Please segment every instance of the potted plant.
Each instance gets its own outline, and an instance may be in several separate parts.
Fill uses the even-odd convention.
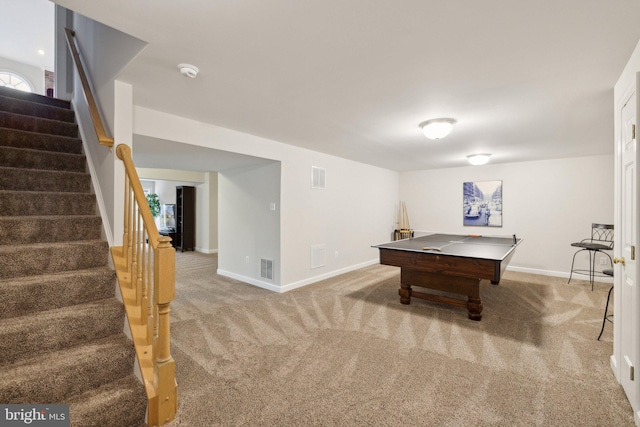
[[[146,195],[146,198],[152,215],[155,219],[159,214],[160,212],[160,204],[159,199],[157,194],[153,193]]]

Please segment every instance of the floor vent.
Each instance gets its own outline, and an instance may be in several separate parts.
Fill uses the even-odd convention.
[[[311,183],[312,189],[326,189],[326,169],[314,166],[312,166]]]
[[[312,245],[311,248],[311,267],[312,269],[325,266],[326,263],[325,258],[325,245]]]
[[[273,260],[269,259],[266,259],[262,258],[261,261],[261,268],[260,277],[268,280],[273,281]]]

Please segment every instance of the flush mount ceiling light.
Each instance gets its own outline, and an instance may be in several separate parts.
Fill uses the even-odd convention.
[[[189,64],[181,63],[183,64],[178,64],[178,68],[179,68],[181,74],[187,77],[191,78],[195,78],[199,72],[199,69],[195,66]]]
[[[475,155],[471,155],[467,156],[468,160],[468,162],[472,165],[483,165],[488,163],[490,158],[491,154],[473,154]]]
[[[446,137],[451,131],[453,126],[456,122],[456,120],[451,118],[439,118],[437,119],[433,119],[420,123],[419,127],[423,130],[425,137],[436,140]]]

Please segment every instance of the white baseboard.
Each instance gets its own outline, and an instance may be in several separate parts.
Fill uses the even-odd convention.
[[[211,254],[218,253],[218,249],[207,249],[195,246],[195,251],[206,254]]]
[[[272,283],[266,282],[249,277],[230,272],[225,270],[217,269],[217,274],[226,277],[243,282],[249,284],[278,293],[282,292],[279,286]]]
[[[534,274],[548,276],[565,278],[568,280],[570,276],[570,272],[563,272],[547,270],[535,269],[522,267],[512,266],[508,266],[507,271],[519,272],[524,273]],[[598,282],[607,283],[613,283],[613,278],[605,277],[595,277],[594,281]],[[578,274],[574,273],[572,279],[581,280],[588,280],[588,276],[582,274]]]
[[[379,264],[378,258],[336,270],[281,286],[242,275],[219,269],[217,270],[217,274],[237,280],[265,289],[280,293],[286,292],[343,274],[373,265]],[[562,272],[521,267],[511,266],[506,268],[509,271],[533,274],[556,277],[569,278],[569,273]],[[609,278],[596,278],[595,281],[606,283],[613,283],[613,280]],[[580,280],[584,280],[583,276]]]
[[[375,259],[358,264],[329,272],[324,274],[315,276],[283,286],[279,286],[271,283],[219,269],[217,270],[217,274],[237,280],[265,289],[280,293],[283,293],[298,288],[309,285],[316,282],[327,279],[352,271],[379,263],[378,259]]]
[[[369,266],[374,265],[379,263],[379,260],[377,258],[365,262],[329,272],[321,275],[315,276],[296,282],[286,285],[281,287],[281,292],[285,292],[311,284],[319,281],[328,279],[333,277]]]
[[[615,355],[616,354],[614,354],[610,356],[610,367],[612,371],[617,382],[620,384],[619,371],[618,373],[617,362]]]

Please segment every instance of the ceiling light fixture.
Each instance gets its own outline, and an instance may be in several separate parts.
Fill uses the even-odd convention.
[[[195,66],[189,64],[181,63],[183,64],[178,64],[178,68],[179,68],[181,74],[187,77],[191,78],[195,78],[199,72],[199,69]]]
[[[467,156],[468,160],[468,162],[472,165],[483,165],[488,163],[490,158],[491,154],[473,154],[475,155],[471,155]]]
[[[456,122],[456,120],[449,118],[440,118],[436,119],[433,119],[420,123],[419,127],[421,128],[426,138],[437,140],[446,137],[451,131],[453,126]]]

